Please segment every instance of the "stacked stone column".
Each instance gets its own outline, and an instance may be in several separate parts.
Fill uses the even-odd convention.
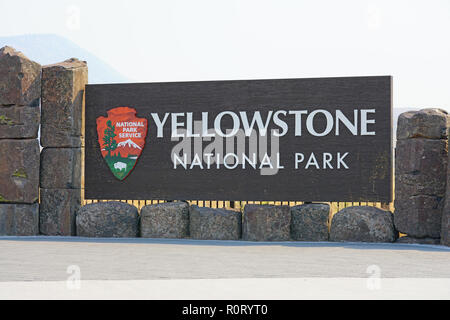
[[[39,234],[39,151],[38,133],[40,118],[41,66],[37,63],[30,60],[21,53],[10,47],[0,48],[0,236],[30,236]]]
[[[402,233],[406,234],[413,243],[438,243],[441,233],[442,221],[445,200],[448,152],[448,131],[450,119],[446,111],[438,109],[425,109],[420,111],[403,113],[399,118],[398,124],[396,156],[396,174],[395,210],[394,219],[396,228]]]
[[[441,242],[443,245],[450,246],[450,151],[449,154],[447,173],[447,180],[446,201],[444,206],[444,210],[442,218],[441,238]]]
[[[83,119],[85,86],[88,80],[88,70],[85,62],[75,59],[71,59],[63,62],[42,67],[42,111],[41,144],[43,148],[41,155],[41,174],[40,179],[41,195],[40,218],[40,231],[42,235],[57,236],[76,236],[76,213],[81,206],[82,196],[82,157],[84,145]]]

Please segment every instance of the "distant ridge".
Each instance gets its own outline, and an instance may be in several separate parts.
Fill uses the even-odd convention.
[[[52,34],[37,34],[33,35],[25,35],[6,37],[0,37],[0,47],[7,45],[21,51],[29,58],[43,65],[51,64],[63,61],[74,57],[88,62],[89,74],[89,83],[93,84],[110,83],[117,83],[130,82],[127,78],[122,75],[109,65],[93,54],[67,39],[61,36]]]
[[[93,84],[114,83],[119,83],[132,82],[106,63],[96,56],[68,39],[58,35],[52,34],[36,34],[32,35],[24,35],[5,37],[0,37],[0,47],[8,45],[24,53],[29,58],[43,65],[51,64],[62,61],[74,57],[88,62],[89,72],[89,83]],[[420,108],[394,108],[393,112],[394,132],[394,138],[396,129],[398,117],[401,113],[414,110],[418,110]]]

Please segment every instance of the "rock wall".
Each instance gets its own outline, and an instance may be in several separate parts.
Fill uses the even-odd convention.
[[[72,236],[76,235],[75,216],[82,204],[82,167],[84,142],[83,137],[84,89],[88,79],[88,70],[85,62],[74,59],[42,67],[11,47],[5,47],[0,50],[0,151],[0,225],[0,235],[33,235]],[[40,142],[43,149],[41,153],[37,134],[41,124]]]
[[[0,51],[0,236],[30,236],[39,234],[38,218],[39,206],[39,152],[38,131],[40,119],[41,66],[37,63],[30,60],[26,56],[10,47],[2,47]]]
[[[381,242],[394,242],[398,237],[398,232],[395,230],[392,213],[375,207],[353,207],[344,209],[335,215],[332,221],[330,235],[330,206],[326,204],[307,204],[295,207],[264,205],[247,205],[243,212],[221,209],[203,208],[183,202],[171,202],[147,206],[142,209],[139,217],[137,208],[125,203],[117,202],[102,202],[84,206],[78,211],[76,219],[78,236],[89,237],[135,237],[139,235],[146,238],[180,238],[202,240],[235,240],[272,242],[277,241],[326,241]]]

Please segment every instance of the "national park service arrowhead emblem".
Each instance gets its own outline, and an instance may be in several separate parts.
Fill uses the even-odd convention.
[[[108,117],[98,117],[96,121],[97,123],[98,140],[100,147],[101,153],[111,171],[116,178],[122,181],[127,178],[135,166],[144,148],[148,125],[147,119],[143,118],[137,118],[135,109],[127,107],[119,107],[107,111]]]

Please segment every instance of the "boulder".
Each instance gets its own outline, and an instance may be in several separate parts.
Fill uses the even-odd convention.
[[[40,220],[40,233],[47,236],[76,236],[76,225],[75,221],[76,213],[81,206],[81,189],[41,189]]]
[[[337,242],[394,242],[398,237],[398,232],[394,229],[393,217],[392,213],[375,207],[363,206],[358,207],[356,206],[343,209],[336,214],[334,216],[331,223],[330,240]]]
[[[243,239],[249,241],[290,241],[290,234],[291,214],[289,206],[256,205],[246,205],[244,210],[243,227]]]
[[[204,208],[196,206],[190,206],[190,234],[193,239],[204,240],[239,240],[241,237],[242,216],[240,212],[221,209]]]
[[[37,63],[29,59],[21,53],[10,47],[7,46],[0,49],[0,105],[38,106],[41,93],[41,66]]]
[[[146,238],[186,238],[189,234],[189,205],[184,202],[172,202],[146,206],[142,208],[140,213],[141,219],[141,237]]]
[[[42,70],[42,107],[41,119],[42,123],[41,132],[41,143],[43,147],[82,147],[82,115],[85,86],[88,80],[88,68],[85,62],[75,59],[71,59],[60,63],[52,65],[44,66]]]
[[[39,204],[0,204],[0,236],[35,236],[39,234]]]
[[[297,241],[329,241],[329,226],[330,206],[327,204],[320,204],[308,204],[297,206],[291,208],[291,239]]]
[[[136,238],[139,234],[139,217],[137,208],[129,204],[120,202],[116,202],[105,202],[89,204],[82,207],[78,212],[76,218],[77,235],[81,237],[104,238]]]
[[[0,203],[26,203],[31,204],[38,201],[39,193],[39,145],[38,140],[34,139],[30,140],[19,140],[5,139],[0,141]]]
[[[38,130],[40,123],[40,111],[39,106],[27,106],[12,105],[8,106],[0,106],[0,139],[36,139],[38,135]]]
[[[421,244],[432,245],[436,245],[440,244],[440,239],[430,238],[416,238],[408,236],[406,236],[399,238],[396,242],[396,243],[405,244]]]
[[[44,148],[41,153],[40,174],[40,184],[41,188],[50,189],[77,189],[81,188],[81,148]]]
[[[397,138],[398,140],[414,138],[439,139],[447,139],[449,133],[448,131],[450,127],[450,118],[445,110],[434,108],[430,108],[428,109],[423,109],[419,111],[412,111],[401,114],[398,119]]]

